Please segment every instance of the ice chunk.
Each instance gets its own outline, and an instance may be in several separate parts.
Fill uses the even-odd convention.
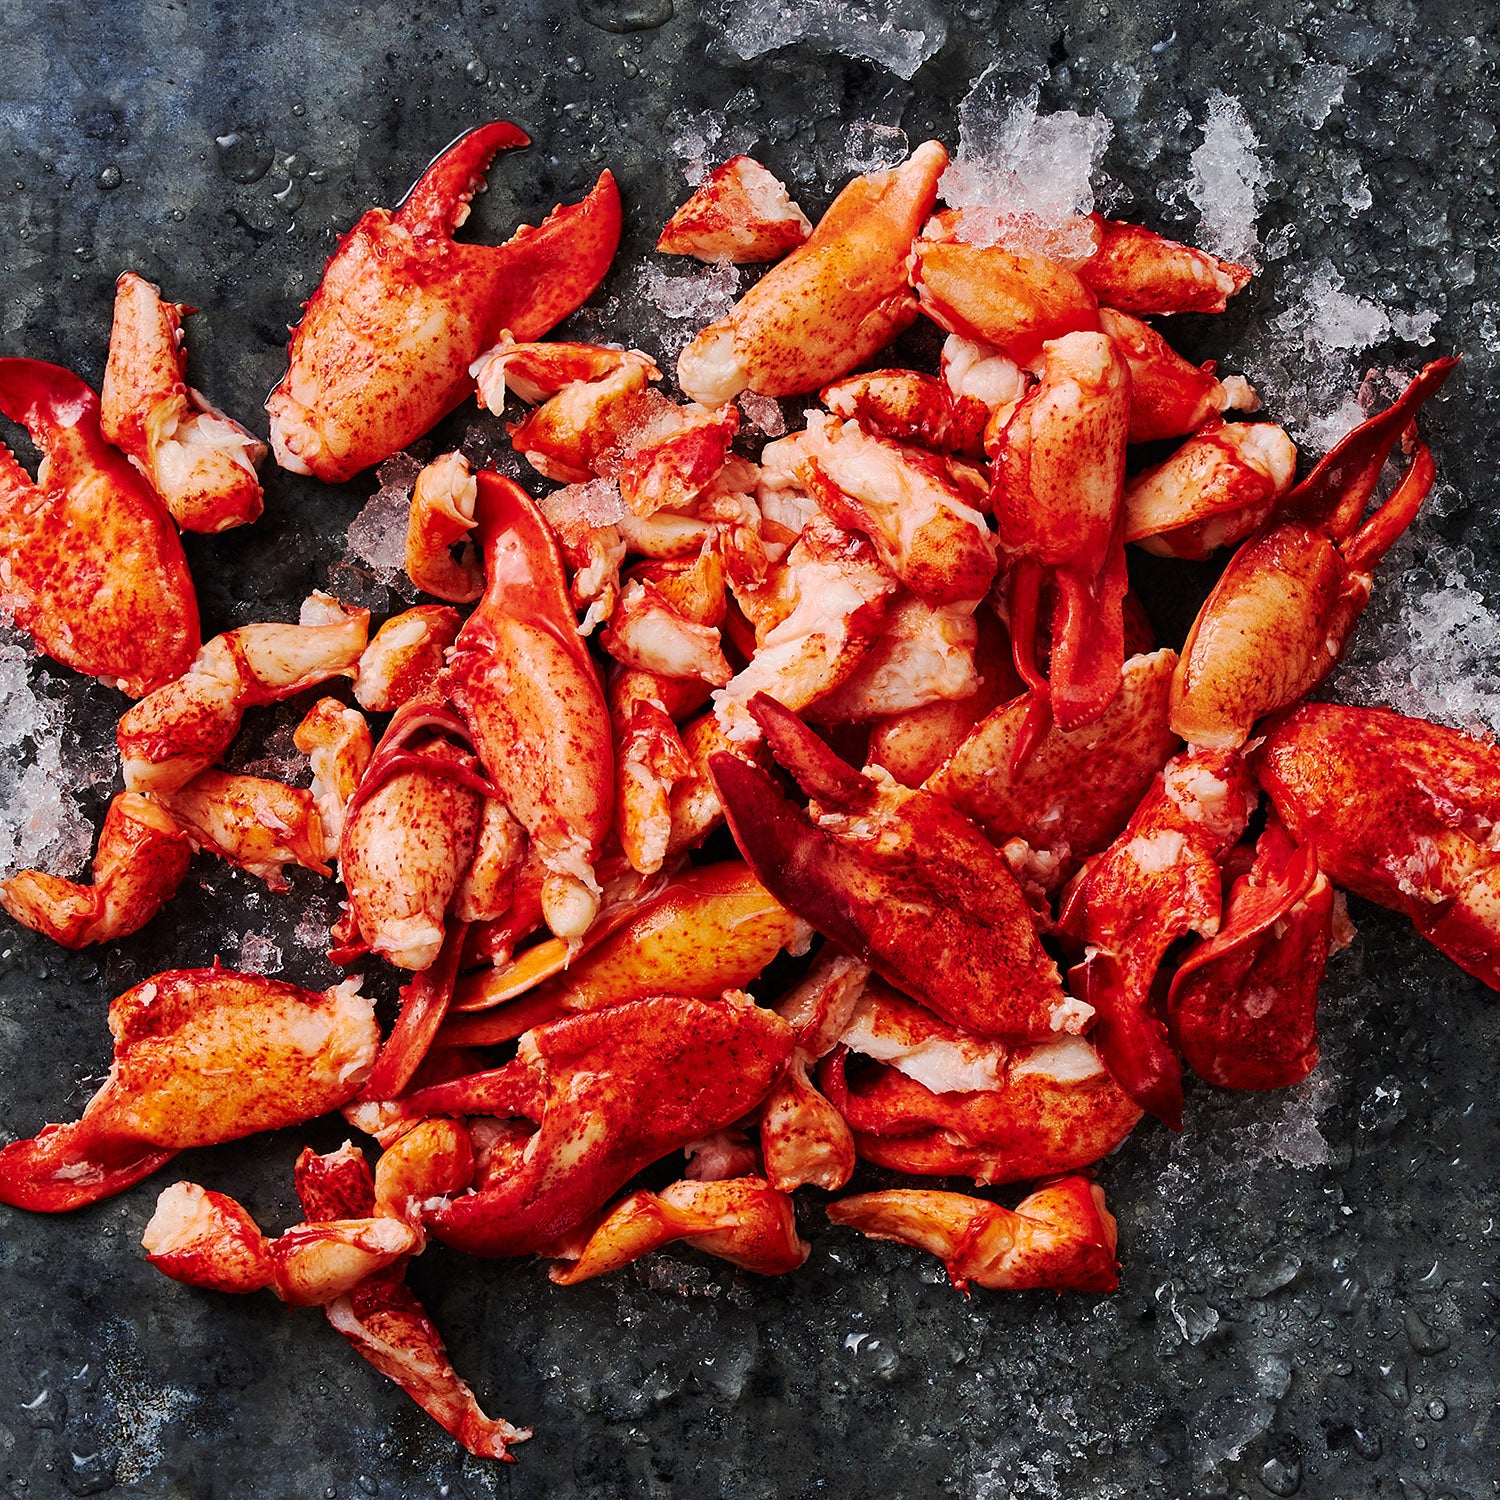
[[[1095,207],[1094,176],[1114,131],[1110,121],[1099,114],[1084,116],[1072,111],[1038,115],[1039,92],[1035,89],[1024,99],[1011,99],[1005,91],[998,65],[993,65],[976,80],[960,107],[959,149],[940,182],[940,195],[949,207],[962,211],[964,238],[977,245],[1002,243],[1067,259],[1085,256],[1093,244],[1089,227],[1078,219]]]
[[[1294,100],[1297,111],[1309,128],[1318,129],[1323,125],[1332,109],[1343,102],[1344,90],[1349,71],[1341,65],[1315,62],[1307,65],[1298,81]]]
[[[711,110],[695,113],[679,112],[672,115],[668,123],[675,133],[670,142],[670,150],[682,163],[683,175],[688,183],[696,188],[714,168],[733,157],[749,152],[761,134],[751,122],[731,119],[736,99],[749,92],[748,108],[754,104],[753,91],[742,91],[731,100],[722,114]]]
[[[411,455],[400,453],[387,460],[376,470],[379,487],[350,525],[347,542],[349,556],[368,565],[385,584],[390,585],[404,572],[405,540],[412,490],[423,465]]]
[[[769,438],[777,438],[785,435],[787,430],[785,417],[780,404],[776,399],[745,391],[737,399],[743,416],[752,428]]]
[[[942,7],[934,0],[740,0],[724,15],[724,35],[730,49],[746,62],[792,43],[805,43],[814,48],[871,61],[907,80],[944,45],[948,28]]]
[[[910,149],[906,132],[896,125],[882,123],[872,120],[855,120],[847,126],[845,139],[847,164],[852,173],[863,174],[891,167],[905,160]]]
[[[266,934],[246,933],[241,939],[237,967],[243,972],[265,975],[275,975],[281,971],[283,964],[282,948]]]
[[[1196,242],[1204,248],[1252,269],[1259,269],[1255,255],[1258,245],[1256,222],[1266,196],[1268,171],[1260,153],[1260,145],[1241,102],[1218,90],[1210,92],[1202,143],[1191,155],[1192,178],[1187,193],[1202,216]]]

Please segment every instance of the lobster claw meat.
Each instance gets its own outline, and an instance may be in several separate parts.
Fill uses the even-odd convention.
[[[1187,954],[1174,975],[1166,1003],[1172,1037],[1190,1068],[1211,1084],[1238,1089],[1268,1089],[1292,1085],[1310,1073],[1319,1058],[1315,1025],[1317,994],[1329,949],[1334,911],[1334,890],[1320,870],[1314,846],[1297,844],[1274,816],[1257,842],[1254,866],[1231,886],[1220,931]]]
[[[938,180],[949,161],[942,144],[929,140],[899,167],[855,178],[838,195],[804,244],[771,269],[724,317],[699,333],[678,360],[678,379],[685,393],[702,405],[715,406],[748,389],[762,395],[787,396],[815,390],[855,368],[907,328],[916,316],[916,299],[907,283],[905,261],[913,239],[935,202]]]
[[[477,755],[547,871],[542,890],[542,911],[554,934],[569,939],[583,935],[597,913],[600,888],[593,869],[614,819],[613,760],[608,712],[596,668],[579,633],[556,540],[536,504],[514,482],[487,471],[478,475],[477,534],[485,560],[486,592],[458,635],[441,686],[466,721]]]
[[[1221,915],[1220,857],[1240,836],[1250,813],[1252,792],[1243,762],[1235,752],[1193,751],[1171,760],[1114,843],[1079,875],[1080,884],[1068,898],[1063,923],[1076,926],[1085,946],[1085,957],[1068,975],[1074,993],[1096,1012],[1090,1038],[1113,1077],[1139,1105],[1175,1129],[1181,1130],[1182,1072],[1157,1003],[1158,971],[1173,941],[1192,932],[1211,937],[1218,929]]]
[[[0,551],[6,561],[0,583],[0,604],[43,652],[79,672],[117,684],[129,697],[139,698],[185,673],[199,648],[200,634],[196,595],[179,536],[161,500],[134,466],[101,436],[99,397],[80,377],[58,366],[24,358],[0,358],[0,413],[25,427],[45,456],[36,484],[0,442]]]
[[[1253,758],[1255,773],[1295,840],[1316,845],[1318,865],[1332,883],[1409,917],[1420,932],[1458,964],[1492,988],[1500,989],[1500,864],[1494,830],[1500,819],[1500,748],[1446,727],[1383,710],[1310,703],[1273,723]]]
[[[1186,640],[1172,686],[1171,727],[1189,744],[1233,748],[1243,744],[1258,718],[1290,706],[1322,682],[1335,666],[1369,597],[1374,566],[1417,513],[1436,473],[1427,447],[1414,441],[1409,469],[1389,499],[1359,528],[1359,523],[1387,457],[1411,425],[1422,403],[1441,388],[1457,362],[1447,357],[1428,364],[1390,407],[1350,431],[1278,506],[1264,526],[1238,549],[1204,604]]]
[[[664,995],[549,1022],[523,1036],[516,1063],[543,1097],[538,1128],[513,1169],[425,1214],[425,1226],[449,1245],[483,1256],[521,1255],[550,1245],[598,1210],[609,1196],[646,1164],[740,1118],[760,1103],[787,1065],[792,1049],[792,1029],[778,1016],[733,993],[718,1003]]]
[[[872,964],[888,980],[955,1024],[983,1034],[1049,1035],[1064,1001],[1055,966],[1042,949],[1025,900],[1003,859],[973,824],[949,804],[928,792],[904,789],[881,771],[862,775],[835,756],[793,713],[760,693],[748,705],[773,754],[815,801],[808,814],[791,804],[767,771],[722,752],[711,757],[712,772],[735,840],[760,879],[781,902],[847,951]]]
[[[1116,1223],[1104,1206],[1104,1190],[1085,1176],[1067,1176],[1041,1185],[1013,1210],[962,1194],[918,1189],[897,1189],[852,1196],[828,1205],[828,1218],[872,1238],[891,1240],[929,1251],[943,1259],[954,1287],[966,1293],[971,1283],[994,1290],[1114,1291],[1118,1285]]]
[[[774,261],[803,244],[813,227],[780,180],[751,156],[738,155],[714,170],[670,219],[659,237],[655,249],[662,254],[687,255],[709,262],[727,260],[735,264]]]
[[[1143,226],[1092,215],[1099,231],[1098,250],[1078,266],[1078,274],[1097,296],[1102,305],[1140,316],[1187,312],[1218,313],[1226,310],[1227,299],[1242,290],[1253,277],[1250,269],[1220,259],[1208,253],[1161,236]]]
[[[227,1141],[306,1121],[341,1105],[357,1093],[375,1058],[379,1037],[371,1000],[360,995],[358,979],[318,994],[270,978],[215,968],[169,971],[137,985],[113,1000],[108,1020],[116,1044],[109,1076],[75,1123],[46,1127],[36,1139],[15,1141],[0,1151],[0,1202],[42,1212],[59,1212],[94,1202],[131,1186],[182,1149]]]
[[[508,329],[523,342],[539,338],[578,307],[600,283],[618,246],[621,220],[619,193],[607,170],[582,202],[557,208],[537,229],[525,225],[500,247],[456,242],[453,236],[496,151],[528,144],[526,134],[507,122],[491,122],[460,137],[429,167],[398,210],[370,209],[340,243],[289,342],[289,369],[267,401],[272,445],[280,466],[334,483],[346,480],[412,443],[475,390],[470,365]]]
[[[959,454],[977,460],[983,458],[983,434],[991,409],[975,396],[954,391],[944,379],[910,370],[891,369],[857,374],[822,389],[819,400],[837,417],[856,420],[862,428],[873,435],[944,453]]]
[[[746,1176],[710,1181],[681,1180],[658,1192],[638,1191],[612,1207],[579,1245],[567,1241],[555,1249],[560,1258],[548,1272],[554,1284],[571,1285],[613,1271],[667,1244],[684,1239],[697,1248],[755,1274],[776,1275],[796,1270],[806,1259],[810,1248],[797,1234],[792,1199],[759,1177]]]

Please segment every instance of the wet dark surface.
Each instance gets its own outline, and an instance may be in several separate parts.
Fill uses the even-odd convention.
[[[1191,1085],[1185,1136],[1146,1126],[1100,1172],[1121,1227],[1122,1290],[1112,1299],[956,1295],[919,1254],[830,1230],[812,1193],[801,1214],[814,1253],[800,1275],[764,1284],[684,1251],[568,1292],[550,1287],[539,1265],[466,1263],[435,1247],[410,1274],[486,1407],[537,1429],[512,1468],[470,1459],[309,1312],[180,1288],[146,1266],[137,1245],[160,1185],[183,1176],[236,1195],[269,1227],[295,1219],[290,1166],[301,1144],[337,1145],[336,1123],[183,1157],[159,1180],[66,1220],[3,1214],[0,1257],[9,1321],[0,1355],[0,1484],[18,1498],[114,1492],[161,1497],[811,1495],[1471,1497],[1493,1494],[1500,1467],[1494,1317],[1498,1012],[1491,996],[1384,913],[1358,906],[1359,939],[1329,969],[1319,1072],[1288,1094],[1240,1098]],[[687,187],[670,146],[699,111],[730,109],[715,159],[752,146],[815,214],[847,172],[847,125],[861,120],[956,141],[956,105],[991,61],[1020,92],[1039,82],[1044,106],[1108,112],[1115,212],[1188,235],[1197,216],[1181,189],[1211,91],[1239,97],[1272,173],[1259,231],[1279,252],[1225,319],[1187,329],[1189,343],[1284,389],[1302,366],[1259,337],[1307,268],[1328,258],[1360,297],[1440,315],[1428,351],[1393,343],[1345,356],[1349,371],[1461,349],[1467,362],[1425,423],[1451,502],[1403,557],[1456,547],[1476,597],[1496,587],[1493,398],[1500,292],[1493,266],[1496,35],[1491,6],[1089,5],[955,8],[941,50],[906,83],[876,65],[803,44],[745,64],[687,0],[381,7],[280,4],[87,6],[0,1],[0,346],[101,377],[115,275],[132,267],[203,310],[188,326],[194,383],[251,426],[284,363],[284,334],[335,241],[366,205],[395,202],[434,151],[482,118],[515,118],[537,144],[496,164],[471,232],[494,239],[614,167],[628,206],[623,262],[639,261]],[[173,907],[143,934],[103,953],[66,955],[6,923],[0,935],[0,1126],[20,1136],[75,1113],[108,1064],[107,999],[158,968],[238,959],[246,931],[281,948],[286,977],[321,986],[333,975],[292,933],[327,891],[306,875],[283,897],[203,860]],[[274,474],[265,519],[248,534],[189,541],[208,633],[253,618],[288,618],[310,587],[350,585],[343,535],[373,481],[332,489]],[[673,329],[620,271],[587,327],[658,349]],[[106,744],[120,700],[38,665],[32,674],[86,744]],[[291,710],[250,718],[238,761],[286,757]],[[1330,77],[1342,96],[1316,116]]]

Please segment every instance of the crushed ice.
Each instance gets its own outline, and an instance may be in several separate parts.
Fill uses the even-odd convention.
[[[941,49],[948,33],[944,9],[936,0],[737,0],[724,17],[724,36],[731,50],[745,62],[796,42],[879,64],[906,81],[912,78],[921,66]]]
[[[1240,101],[1218,90],[1210,92],[1201,145],[1192,154],[1188,196],[1201,213],[1196,243],[1202,248],[1257,270],[1257,219],[1265,198],[1269,173],[1261,154],[1260,144]]]
[[[379,487],[351,523],[347,536],[345,565],[337,573],[337,596],[347,604],[378,608],[384,603],[378,596],[373,599],[359,587],[359,579],[365,575],[376,588],[392,589],[406,599],[415,599],[415,591],[405,573],[405,542],[412,491],[423,466],[420,460],[408,453],[398,453],[381,464],[376,472]]]

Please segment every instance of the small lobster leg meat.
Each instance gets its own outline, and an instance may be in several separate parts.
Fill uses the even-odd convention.
[[[838,195],[805,243],[772,269],[724,317],[701,332],[678,359],[678,381],[691,399],[712,407],[748,389],[762,395],[785,396],[814,391],[866,361],[910,325],[916,314],[916,299],[906,282],[905,261],[913,240],[935,201],[938,181],[949,159],[941,144],[929,140],[899,167],[855,178]]]
[[[1298,452],[1287,433],[1271,422],[1205,426],[1166,460],[1132,477],[1125,489],[1125,540],[1157,555],[1203,561],[1220,547],[1234,545],[1259,527],[1292,486]]]
[[[281,1301],[298,1306],[326,1305],[419,1247],[418,1234],[405,1224],[391,1217],[366,1217],[296,1225],[274,1238],[266,1238],[245,1209],[233,1199],[184,1180],[164,1190],[141,1238],[149,1262],[169,1277],[186,1284],[224,1292],[246,1293],[269,1288]]]
[[[1101,718],[1081,730],[1065,731],[1053,724],[1017,768],[1017,751],[1027,731],[1032,700],[1024,696],[992,710],[928,778],[925,785],[978,824],[1029,883],[1051,893],[1061,887],[1087,857],[1106,848],[1124,828],[1147,789],[1181,743],[1167,724],[1168,695],[1177,654],[1166,649],[1125,662],[1119,693]]]
[[[266,445],[185,384],[186,360],[180,319],[195,309],[162,301],[158,288],[131,271],[118,277],[108,360],[101,390],[101,430],[106,439],[123,449],[146,475],[176,521],[184,530],[213,533],[255,521],[263,511],[263,496],[256,470],[268,451]]]
[[[794,441],[803,456],[797,475],[835,524],[868,534],[885,566],[919,599],[934,607],[983,598],[996,574],[996,543],[977,504],[985,503],[982,486],[962,486],[959,474],[938,456],[867,434],[856,421],[841,422],[813,412],[804,433]]]
[[[417,1297],[403,1284],[404,1266],[400,1262],[367,1278],[325,1307],[326,1320],[377,1370],[395,1383],[472,1454],[509,1460],[508,1446],[528,1439],[531,1431],[485,1415],[469,1387],[453,1369],[440,1336]],[[376,1188],[364,1156],[347,1143],[340,1151],[321,1156],[305,1149],[297,1163],[295,1180],[308,1222],[373,1214],[377,1211]]]
[[[649,381],[660,376],[654,365],[641,356],[630,355],[595,378],[570,381],[509,431],[515,450],[538,472],[555,481],[572,484],[584,483],[600,475],[630,435],[655,411],[672,405],[663,397],[646,389]]]
[[[1407,473],[1390,498],[1359,528],[1360,521],[1384,463],[1425,400],[1441,388],[1457,361],[1448,357],[1428,364],[1393,405],[1348,433],[1280,504],[1265,526],[1241,546],[1205,602],[1185,642],[1173,684],[1171,718],[1173,729],[1190,744],[1230,748],[1244,744],[1258,718],[1290,706],[1322,682],[1335,666],[1369,597],[1374,566],[1414,517],[1436,474],[1429,450],[1416,441]]]
[[[1266,1089],[1290,1086],[1305,1077],[1319,1060],[1315,1022],[1318,991],[1330,945],[1334,913],[1334,890],[1320,870],[1313,845],[1297,845],[1274,815],[1257,843],[1255,863],[1231,888],[1219,932],[1190,952],[1175,973],[1166,1005],[1173,1038],[1188,1065],[1207,1082],[1234,1089]]]
[[[32,869],[0,881],[0,904],[14,919],[73,950],[127,936],[143,928],[172,897],[188,870],[192,851],[187,836],[167,812],[139,794],[127,792],[114,796],[105,817],[93,863],[93,882],[86,886]]]
[[[348,808],[373,755],[373,740],[363,715],[332,698],[320,699],[298,725],[293,736],[294,746],[311,760],[312,794],[323,828],[326,850],[338,851]]]
[[[1130,366],[1131,402],[1128,442],[1135,444],[1185,436],[1197,431],[1208,419],[1228,410],[1257,411],[1260,401],[1243,377],[1231,376],[1221,382],[1215,375],[1213,361],[1196,366],[1177,353],[1157,331],[1134,317],[1108,308],[1100,308],[1101,325]]]
[[[48,1126],[35,1139],[17,1141],[0,1151],[0,1203],[45,1212],[65,1211],[113,1195],[142,1179],[181,1149],[223,1142],[303,1122],[344,1104],[358,1092],[374,1061],[379,1038],[371,1001],[360,995],[357,979],[318,994],[266,977],[214,968],[165,972],[123,993],[110,1006],[109,1024],[116,1046],[108,1079],[72,1124]]]
[[[957,241],[923,238],[914,243],[910,275],[924,313],[948,333],[988,345],[1023,363],[1031,363],[1046,342],[1081,332],[1098,331],[1100,323],[1097,299],[1074,271],[1041,255],[995,246],[978,247]]]
[[[486,1256],[517,1255],[544,1248],[591,1216],[636,1170],[743,1116],[763,1099],[790,1060],[792,1030],[777,1016],[732,993],[719,1003],[672,996],[638,1001],[541,1025],[523,1037],[517,1061],[545,1093],[536,1137],[513,1172],[425,1214],[426,1227],[453,1247]]]
[[[444,917],[475,852],[486,790],[471,757],[448,740],[430,735],[430,730],[457,727],[432,718],[415,702],[393,719],[347,812],[339,856],[341,876],[349,892],[348,911],[355,930],[370,949],[403,968],[420,973],[435,961],[444,941]]]
[[[1174,940],[1193,932],[1209,938],[1219,929],[1221,910],[1220,857],[1241,835],[1249,814],[1251,794],[1247,773],[1236,753],[1199,750],[1170,761],[1117,840],[1086,869],[1069,898],[1062,922],[1080,935],[1087,956],[1068,975],[1075,994],[1097,1014],[1090,1038],[1115,1080],[1141,1106],[1176,1130],[1181,1130],[1182,1074],[1153,994],[1161,963]]]
[[[171,793],[216,762],[231,745],[247,708],[276,702],[336,676],[352,676],[368,639],[369,611],[345,609],[329,596],[316,593],[303,603],[300,624],[264,623],[244,626],[217,636],[204,645],[184,673],[132,706],[119,721],[116,737],[128,790],[160,794]]]
[[[542,893],[543,913],[552,932],[566,939],[583,935],[597,913],[599,886],[592,869],[613,822],[613,763],[608,716],[598,673],[577,630],[556,541],[534,502],[514,483],[488,471],[479,475],[478,532],[485,556],[486,593],[460,633],[442,682],[467,723],[478,756],[548,870]]]
[[[736,264],[775,261],[802,245],[814,228],[783,185],[765,166],[747,155],[733,157],[708,175],[689,199],[673,215],[659,236],[655,249],[662,254],[690,256],[708,262],[727,260]]]
[[[1316,845],[1318,865],[1331,882],[1378,904],[1405,914],[1431,943],[1490,987],[1500,989],[1500,862],[1494,829],[1500,822],[1500,751],[1492,742],[1384,709],[1312,704],[1294,710],[1272,726],[1254,757],[1254,772],[1296,841]]]
[[[283,891],[288,888],[283,866],[291,862],[325,877],[331,875],[324,826],[314,794],[273,780],[205,770],[185,786],[160,798],[161,804],[199,850],[208,849],[265,881],[270,890]]]
[[[618,191],[607,170],[582,202],[557,208],[539,228],[524,226],[500,247],[461,243],[453,239],[496,151],[529,144],[523,132],[506,122],[492,122],[464,134],[428,168],[397,211],[370,209],[341,241],[289,342],[289,369],[268,399],[271,439],[279,465],[332,483],[346,480],[410,444],[475,391],[469,366],[508,329],[520,340],[535,340],[581,305],[605,275],[618,243],[621,219]]]
[[[879,771],[864,776],[839,759],[786,708],[761,694],[749,704],[774,756],[815,800],[808,813],[789,802],[769,772],[721,752],[710,763],[735,841],[761,880],[789,909],[943,1017],[980,1034],[1046,1035],[1064,1001],[1055,966],[1042,949],[1024,897],[1003,859],[977,828],[947,803],[927,792],[906,790]]]
[[[984,458],[983,435],[991,409],[976,396],[958,393],[943,379],[914,371],[894,369],[857,374],[823,388],[819,398],[837,418],[856,420],[861,428],[877,437],[912,444],[938,452],[963,455],[976,460]]]
[[[630,865],[642,874],[654,874],[664,863],[672,839],[671,792],[692,773],[692,763],[667,707],[661,678],[650,672],[624,670],[611,681],[609,692],[617,781],[615,831]],[[693,683],[679,679],[691,691]]]
[[[1116,1220],[1105,1208],[1103,1190],[1085,1176],[1070,1176],[1042,1185],[1013,1210],[961,1194],[928,1190],[896,1189],[853,1196],[828,1205],[828,1218],[871,1237],[911,1245],[941,1257],[955,1288],[966,1293],[971,1283],[991,1290],[1035,1290],[1113,1292],[1118,1285]]]
[[[1100,231],[1098,251],[1078,266],[1078,273],[1105,306],[1141,316],[1187,312],[1218,313],[1225,311],[1228,298],[1239,292],[1253,278],[1250,270],[1154,233],[1142,226],[1093,215]]]
[[[565,967],[566,945],[556,943],[546,962],[534,961],[535,948],[510,965],[467,976],[460,983],[455,1003],[460,1010],[485,1010],[526,994],[528,1019],[513,1019],[504,1011],[496,1012],[493,1025],[450,1023],[448,1041],[455,1045],[478,1045],[511,1039],[538,1021],[563,1013],[594,1010],[668,991],[707,1000],[751,982],[783,949],[804,952],[812,934],[807,924],[779,904],[744,864],[734,861],[686,870],[648,900],[622,908],[623,920],[586,954]]]
[[[1099,718],[1118,692],[1124,653],[1122,602],[1126,587],[1122,507],[1130,396],[1129,367],[1105,334],[1076,332],[1044,344],[1041,383],[990,429],[988,443],[995,458],[992,497],[1002,553],[1015,563],[1011,584],[1011,626],[1018,673],[1037,691],[1038,728],[1047,705],[1064,730],[1074,730]],[[1056,593],[1051,622],[1051,661],[1046,697],[1036,664],[1041,587],[1049,579]]]
[[[1088,1165],[1115,1150],[1139,1121],[1143,1112],[1112,1079],[1092,1046],[1082,1037],[1064,1035],[1047,1041],[1008,1047],[999,1075],[991,1087],[939,1094],[897,1068],[880,1063],[864,1067],[852,1077],[847,1076],[848,1047],[838,1047],[822,1062],[819,1085],[850,1126],[859,1157],[880,1166],[921,1175],[965,1175],[983,1184],[1022,1180]],[[893,1055],[898,1039],[866,1025],[850,1032],[850,1042]]]
[[[658,1192],[637,1191],[610,1209],[581,1245],[569,1243],[553,1252],[561,1257],[548,1271],[554,1284],[571,1285],[615,1270],[680,1239],[741,1269],[762,1275],[779,1275],[798,1269],[811,1249],[797,1234],[792,1199],[759,1177],[743,1176],[715,1181],[681,1180]]]
[[[354,674],[354,696],[362,707],[372,712],[393,712],[410,701],[423,697],[433,687],[443,666],[447,650],[455,642],[461,623],[458,610],[446,605],[420,605],[387,619],[361,653]]]
[[[0,553],[4,558],[0,605],[46,654],[76,670],[112,683],[137,699],[187,672],[200,643],[197,600],[179,536],[158,496],[127,459],[104,441],[99,428],[99,398],[79,377],[58,366],[27,359],[0,359],[0,413],[25,427],[45,456],[35,483],[0,442]]]
[[[413,490],[405,543],[404,565],[408,576],[418,589],[453,604],[473,603],[483,592],[483,570],[469,536],[475,524],[474,510],[478,489],[467,461],[460,452],[447,453],[427,464],[417,476]],[[452,548],[462,545],[459,557],[453,557]]]
[[[538,405],[570,386],[600,381],[628,366],[644,372],[645,380],[659,380],[662,375],[650,358],[639,351],[565,341],[520,343],[505,329],[498,343],[479,357],[470,371],[477,381],[479,403],[498,416],[503,413],[507,392],[512,392],[525,404]],[[645,389],[643,380],[635,389]]]

